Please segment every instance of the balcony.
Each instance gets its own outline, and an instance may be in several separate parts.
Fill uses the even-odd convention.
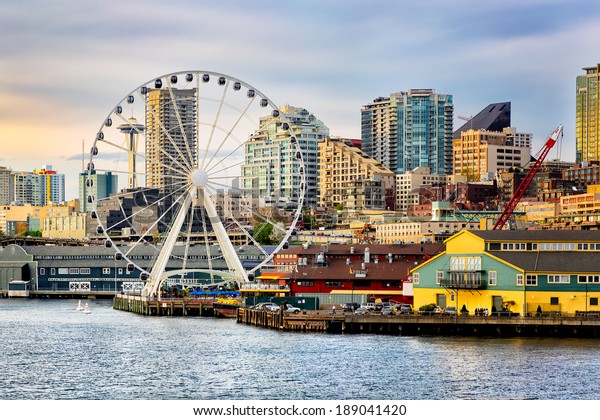
[[[440,286],[451,289],[483,289],[485,285],[481,277],[481,271],[449,271],[444,274],[444,278],[439,280]]]

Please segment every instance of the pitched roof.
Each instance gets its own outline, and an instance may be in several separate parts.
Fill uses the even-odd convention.
[[[488,253],[500,259],[523,269],[528,272],[565,273],[598,273],[598,259],[590,257],[589,253],[584,253],[572,251],[554,252],[534,252],[528,251],[524,252],[506,251],[492,251]]]
[[[600,241],[600,230],[472,230],[471,233],[487,241],[513,241],[517,240],[528,241],[563,242],[594,241]]]
[[[308,255],[315,255],[324,252],[328,255],[344,256],[348,255],[359,254],[364,255],[366,249],[368,248],[371,255],[387,255],[390,253],[393,255],[435,255],[445,250],[445,244],[329,244],[327,245],[309,245],[308,247],[300,246],[292,247],[286,250],[279,251],[279,254],[294,254],[299,256]]]
[[[364,281],[381,280],[400,281],[409,275],[409,270],[415,266],[415,261],[408,261],[392,260],[391,264],[388,260],[380,260],[378,263],[372,262],[365,264],[366,277],[357,277],[356,272],[362,269],[360,260],[352,262],[351,266],[347,265],[345,260],[338,258],[333,258],[328,260],[328,265],[309,264],[305,266],[298,266],[298,272],[287,273],[283,278],[287,278],[297,280],[311,280],[342,281],[350,280],[353,281]]]

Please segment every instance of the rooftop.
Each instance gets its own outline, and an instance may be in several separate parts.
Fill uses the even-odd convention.
[[[596,241],[600,241],[600,230],[475,230],[469,232],[487,241],[513,241],[518,240],[522,241],[569,242]]]

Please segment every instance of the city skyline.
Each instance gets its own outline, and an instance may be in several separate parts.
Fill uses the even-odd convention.
[[[78,197],[77,175],[88,160],[87,154],[95,136],[112,107],[136,87],[162,74],[187,70],[211,70],[237,77],[265,93],[278,106],[290,105],[305,108],[328,126],[332,136],[360,138],[360,108],[376,98],[395,92],[423,88],[454,97],[454,130],[464,123],[456,117],[474,115],[490,103],[506,101],[512,102],[512,125],[522,132],[533,132],[532,154],[536,154],[554,127],[565,124],[563,147],[554,149],[548,157],[575,161],[575,80],[584,67],[595,65],[600,58],[592,55],[600,32],[600,5],[593,1],[461,1],[455,2],[429,1],[412,4],[390,1],[305,1],[302,8],[289,3],[253,2],[176,1],[165,8],[162,3],[135,1],[124,4],[113,2],[91,3],[63,0],[48,4],[35,0],[15,2],[4,2],[0,7],[0,32],[6,41],[0,47],[4,77],[0,82],[0,166],[29,171],[50,164],[66,177],[66,199]]]

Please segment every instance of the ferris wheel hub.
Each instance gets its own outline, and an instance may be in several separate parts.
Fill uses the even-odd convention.
[[[208,175],[205,170],[197,169],[192,172],[191,176],[191,180],[193,184],[197,187],[202,187],[202,188],[206,187],[206,186],[208,182]]]

